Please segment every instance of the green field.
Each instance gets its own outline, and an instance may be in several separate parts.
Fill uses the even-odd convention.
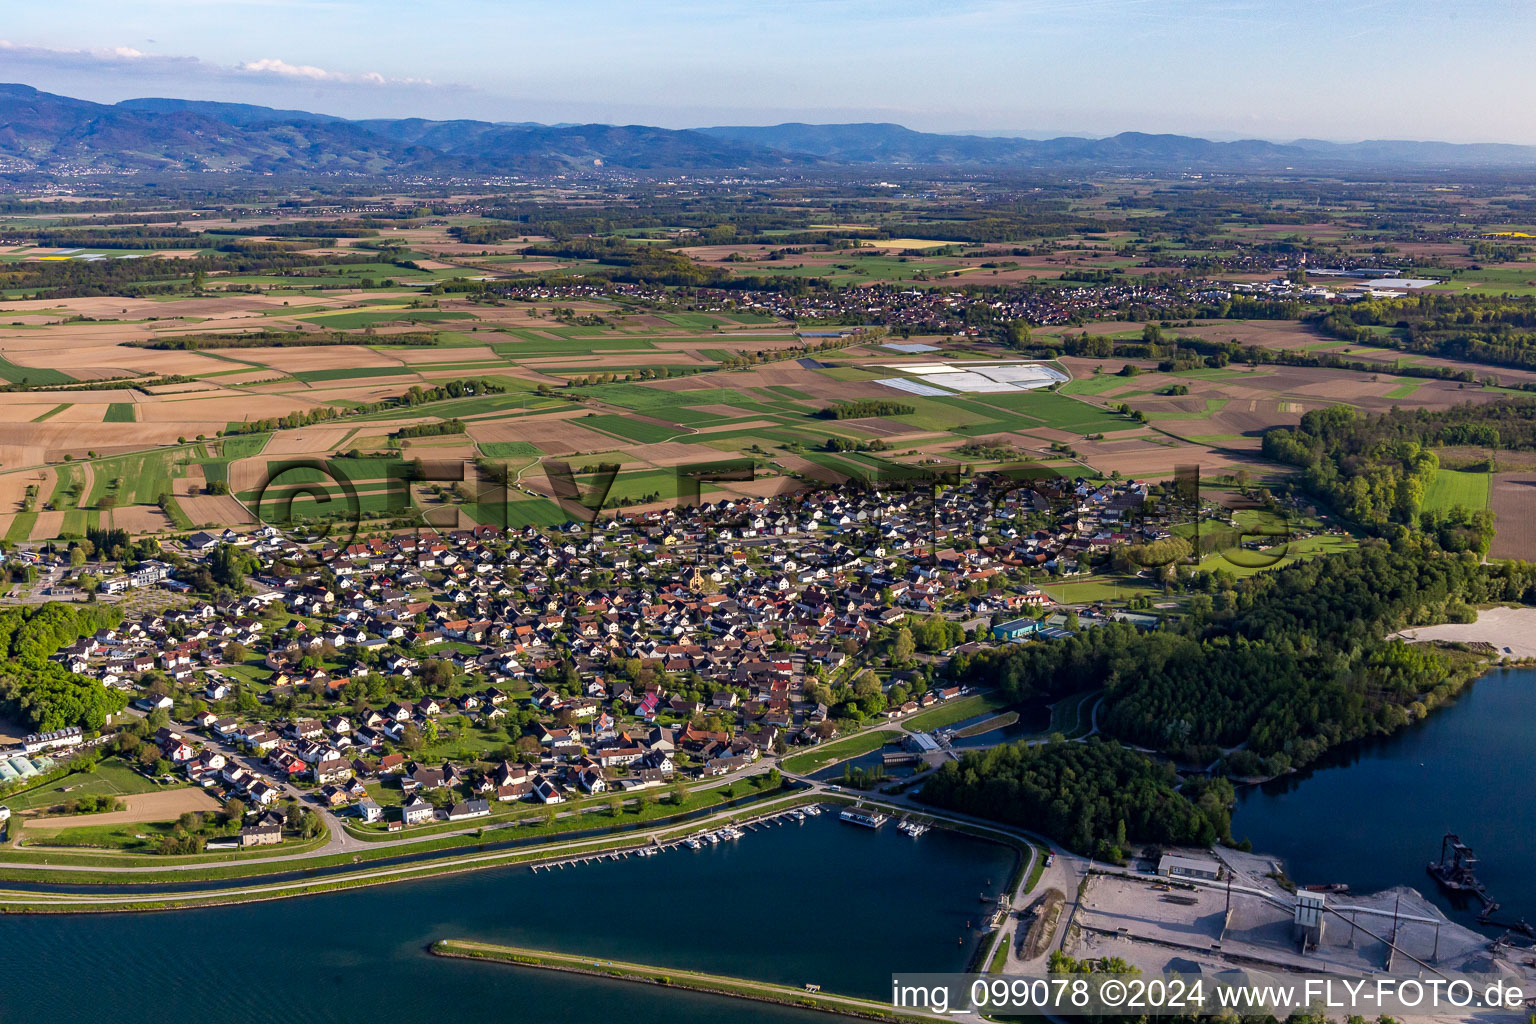
[[[666,314],[661,317],[665,321],[679,327],[695,329],[709,329],[722,323],[724,319],[705,313],[681,313],[677,314]]]
[[[27,540],[39,517],[40,513],[36,511],[17,512],[3,538],[6,544],[15,544]]]
[[[358,311],[308,317],[307,321],[331,330],[351,330],[392,323],[431,323],[475,319],[471,313],[431,310]]]
[[[226,437],[220,441],[220,454],[223,459],[231,460],[259,455],[271,437],[270,432]]]
[[[480,450],[486,457],[498,459],[529,458],[538,458],[543,454],[539,448],[530,442],[522,441],[506,441],[502,442],[483,442],[478,445]]]
[[[0,379],[8,383],[23,383],[31,385],[56,385],[77,383],[77,379],[56,369],[28,367],[18,365],[9,361],[0,354]]]
[[[1059,387],[1058,393],[1065,395],[1083,395],[1096,396],[1126,386],[1129,382],[1126,378],[1110,373],[1072,379]]]
[[[92,464],[93,484],[85,505],[97,507],[108,497],[114,498],[119,505],[155,504],[163,494],[172,493],[172,474],[181,475],[177,463],[187,455],[180,449],[143,452],[97,460]]]
[[[679,428],[618,415],[607,415],[589,415],[574,422],[580,426],[593,428],[620,438],[643,444],[654,443],[667,440],[680,434]]]
[[[643,500],[672,500],[680,495],[679,474],[675,469],[648,469],[631,472],[620,472],[614,479],[604,507],[614,507],[626,499],[635,502]],[[577,474],[575,481],[582,494],[589,494],[594,488],[597,479],[595,475]],[[706,482],[700,485],[700,494],[707,494],[719,489]]]
[[[80,492],[83,488],[83,473],[79,466],[63,463],[56,468],[56,479],[54,487],[47,500],[56,510],[76,506],[82,496]]]
[[[897,742],[900,734],[889,731],[874,731],[856,734],[847,738],[821,744],[809,751],[791,756],[783,761],[784,770],[800,774],[811,773],[835,762],[859,756],[879,749],[888,742]]]
[[[160,841],[177,834],[177,821],[124,823],[113,825],[88,825],[27,833],[27,846],[70,847],[122,851],[126,853],[153,854],[159,847]]]
[[[1410,397],[1424,385],[1427,381],[1421,380],[1416,381],[1409,381],[1399,385],[1387,393],[1384,397],[1395,400]]]
[[[1079,582],[1059,583],[1045,583],[1040,587],[1057,602],[1065,604],[1087,604],[1105,601],[1122,600],[1137,596],[1149,595],[1162,592],[1141,581],[1110,579],[1096,579]]]
[[[1438,511],[1460,506],[1476,509],[1486,508],[1489,501],[1491,478],[1490,473],[1440,468],[1426,492],[1422,506],[1425,510]]]
[[[105,423],[131,423],[136,422],[136,411],[133,403],[110,403],[107,408],[104,418]]]
[[[78,771],[37,787],[8,795],[0,800],[14,812],[18,812],[50,807],[86,795],[108,795],[119,796],[158,791],[165,788],[148,779],[116,758],[108,758],[95,765],[93,771]]]
[[[1008,702],[999,694],[989,692],[971,695],[958,699],[949,701],[919,713],[903,723],[909,731],[928,731],[950,725],[984,713],[1006,707]]]
[[[525,526],[557,526],[570,521],[571,517],[555,503],[547,499],[538,498],[512,501],[505,506],[505,527],[512,529],[519,529]],[[484,510],[472,505],[466,507],[468,514],[478,522],[500,525],[503,514],[498,508]]]
[[[1201,559],[1198,568],[1207,571],[1222,570],[1240,578],[1273,568],[1281,568],[1303,558],[1346,551],[1358,546],[1354,537],[1322,534],[1290,542],[1283,551],[1278,549],[1259,551],[1233,550],[1211,554]]]
[[[1049,427],[1086,433],[1103,432],[1131,429],[1135,424],[1121,416],[1110,413],[1096,406],[1050,391],[1033,391],[1014,393],[988,394],[979,399],[985,404],[1031,416]]]
[[[833,263],[795,264],[784,261],[733,265],[733,272],[740,275],[764,275],[823,278],[829,281],[844,284],[878,281],[898,282],[911,281],[921,276],[930,280],[963,268],[961,264],[909,259],[900,256],[839,254]]]
[[[386,366],[382,367],[360,367],[294,372],[291,376],[304,383],[312,383],[378,377],[419,376],[415,370],[407,366]]]

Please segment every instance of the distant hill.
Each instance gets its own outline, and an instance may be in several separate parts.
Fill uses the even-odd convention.
[[[334,123],[347,121],[346,119],[330,115],[297,110],[284,110],[250,104],[168,98],[140,98],[121,101],[114,106],[118,109],[154,113],[188,112],[204,115],[232,125],[250,125],[276,121]]]
[[[727,126],[681,130],[654,127],[408,119],[350,120],[325,114],[244,104],[167,98],[132,99],[111,106],[47,93],[25,85],[0,85],[0,173],[70,174],[157,171],[391,175],[514,174],[721,171],[817,173],[838,168],[971,168],[993,170],[1277,171],[1286,170],[1529,168],[1536,164],[1536,146],[1395,141],[1338,144],[1306,139],[1286,144],[1257,140],[1218,141],[1179,135],[1128,132],[1106,138],[951,135],[920,132],[890,123]]]
[[[541,174],[602,168],[654,171],[815,166],[821,162],[812,156],[790,156],[693,132],[637,126],[554,126],[463,121],[388,120],[352,121],[323,115],[249,105],[147,98],[108,105],[44,93],[25,85],[0,85],[0,170],[41,172],[204,171],[394,174],[518,173]]]
[[[835,162],[857,165],[922,165],[1082,169],[1095,166],[1120,169],[1173,170],[1280,170],[1289,168],[1323,170],[1350,167],[1526,167],[1536,164],[1536,147],[1496,144],[1376,141],[1344,144],[1305,140],[1284,144],[1260,140],[1215,141],[1180,135],[1127,132],[1105,138],[1074,138],[1031,139],[1017,136],[949,135],[917,132],[895,124],[787,124],[772,126],[711,127],[701,130],[712,137],[770,147],[785,152],[812,154]]]

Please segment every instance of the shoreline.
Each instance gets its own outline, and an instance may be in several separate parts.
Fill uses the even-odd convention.
[[[948,1019],[940,1014],[901,1012],[865,998],[796,988],[776,983],[621,961],[603,960],[571,954],[454,939],[438,939],[428,947],[429,954],[439,957],[497,963],[520,968],[555,971],[612,980],[813,1010],[844,1017],[901,1023]]]
[[[131,892],[55,892],[0,889],[0,914],[83,914],[181,910],[283,899],[360,887],[429,878],[494,867],[523,866],[535,868],[548,864],[615,855],[676,842],[701,826],[708,827],[715,819],[665,824],[658,830],[646,830],[484,853],[421,864],[405,864],[379,868],[361,867],[319,879],[295,879],[262,885],[258,876],[251,886],[178,893]],[[751,812],[736,820],[727,813],[719,822],[752,822],[771,814],[780,814],[808,803],[848,803],[836,794],[792,793],[751,806]]]
[[[1493,662],[1519,664],[1536,661],[1536,607],[1500,605],[1477,608],[1477,619],[1468,623],[1447,622],[1403,629],[1389,635],[1389,639],[1399,639],[1411,642],[1438,642],[1472,644],[1485,644],[1493,649]]]
[[[750,824],[812,803],[839,806],[857,802],[854,797],[842,793],[800,792],[767,799],[751,808],[754,813],[735,818],[724,812],[719,818],[673,823],[658,831],[647,830],[519,849],[486,852],[435,862],[358,869],[316,879],[294,879],[264,884],[258,880],[247,886],[163,894],[155,892],[74,892],[9,890],[0,885],[0,914],[91,914],[191,910],[300,897],[353,888],[425,879],[490,868],[524,866],[536,871],[542,867],[594,859],[617,858],[642,849],[677,844],[697,830],[725,824]],[[1015,888],[1038,855],[1032,836],[997,827],[885,803],[889,809],[918,814],[935,825],[965,837],[1006,846],[1014,855],[1009,885]]]

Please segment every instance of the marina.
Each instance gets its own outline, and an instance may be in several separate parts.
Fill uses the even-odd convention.
[[[556,859],[531,865],[531,871],[535,874],[561,870],[570,867],[623,860],[632,857],[648,858],[673,850],[699,851],[734,842],[743,838],[749,833],[757,833],[787,825],[799,825],[814,820],[823,813],[822,805],[814,803],[666,840],[654,838],[644,845]],[[878,830],[890,820],[888,815],[859,808],[845,808],[839,815],[840,821]],[[916,838],[928,832],[933,825],[903,819],[897,827],[904,834]]]
[[[848,808],[840,812],[839,819],[844,822],[872,829],[879,829],[890,819],[883,813],[856,808]]]
[[[1006,879],[1014,855],[1000,846],[939,829],[919,843],[897,842],[862,829],[843,828],[824,812],[794,826],[765,824],[747,841],[724,841],[684,856],[590,857],[580,871],[507,867],[289,900],[150,914],[7,917],[11,952],[0,963],[0,1000],[8,1019],[139,1024],[199,1015],[250,1023],[370,1019],[378,1024],[408,1024],[435,1019],[476,1024],[522,1021],[624,1020],[627,1024],[704,1024],[740,1018],[770,1024],[810,1024],[828,1017],[789,1007],[754,1005],[747,1013],[729,999],[432,957],[426,949],[439,938],[458,937],[690,969],[796,986],[812,980],[831,990],[876,999],[888,992],[891,964],[918,964],[948,971],[962,971],[980,938],[975,892],[989,879]],[[157,957],[150,967],[130,953],[187,941],[218,945],[221,960],[254,963],[307,993],[297,1013],[289,1000],[255,1000],[193,957]],[[667,927],[597,928],[617,892],[640,893],[666,911]],[[787,864],[814,864],[829,877],[859,877],[860,885],[838,887],[838,913],[806,910],[806,879]],[[722,909],[749,906],[781,911],[756,915],[750,931],[718,928]],[[90,949],[92,984],[45,967]],[[390,986],[389,998],[358,1002],[358,978]]]

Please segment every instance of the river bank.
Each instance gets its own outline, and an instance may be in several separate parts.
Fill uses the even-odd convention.
[[[520,968],[549,970],[611,979],[807,1009],[849,1017],[885,1021],[894,1024],[943,1019],[939,1014],[896,1013],[886,1006],[867,1000],[823,991],[812,982],[797,990],[790,986],[704,973],[531,949],[503,946],[445,938],[432,944],[429,951],[435,956],[501,963]]]
[[[1426,897],[1453,919],[1475,927],[1475,914],[1430,883],[1425,866],[1440,856],[1442,834],[1454,831],[1478,851],[1479,875],[1510,916],[1536,919],[1536,879],[1528,873],[1532,836],[1536,836],[1536,774],[1528,771],[1530,723],[1536,720],[1536,668],[1493,668],[1425,718],[1392,733],[1347,744],[1332,751],[1307,768],[1240,792],[1232,821],[1233,835],[1283,862],[1287,874],[1301,884],[1347,884],[1359,891],[1387,890],[1402,885],[1421,887]]]

